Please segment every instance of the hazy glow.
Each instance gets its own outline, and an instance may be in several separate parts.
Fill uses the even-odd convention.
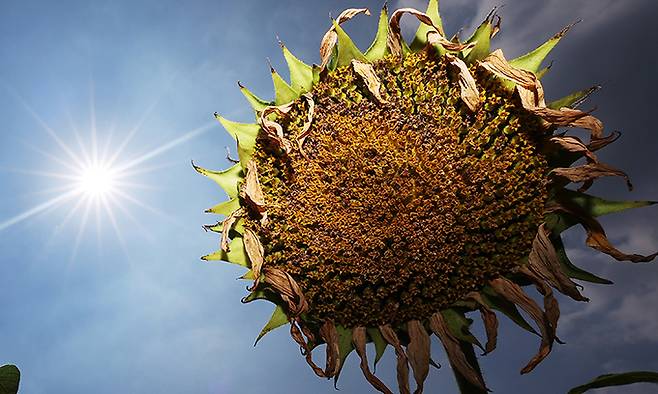
[[[79,177],[78,186],[79,190],[88,196],[98,198],[112,193],[114,187],[116,187],[115,180],[116,174],[112,169],[104,165],[93,165],[83,169]]]

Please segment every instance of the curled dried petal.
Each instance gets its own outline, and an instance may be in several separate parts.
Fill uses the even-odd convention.
[[[434,25],[429,15],[412,8],[402,8],[395,11],[391,16],[389,33],[387,43],[389,50],[393,55],[399,57],[403,55],[402,51],[403,39],[400,27],[400,18],[406,13],[413,15],[421,22],[429,26],[434,29],[428,32],[427,39],[429,44],[439,44],[444,46],[447,50],[454,51],[459,51],[469,47],[469,45],[452,42],[446,39],[441,28]]]
[[[551,142],[557,145],[561,148],[569,152],[581,154],[587,158],[588,162],[592,162],[597,163],[598,159],[596,156],[579,138],[571,136],[557,136],[550,138],[550,142]]]
[[[474,78],[470,72],[467,65],[460,59],[450,54],[445,55],[452,65],[456,66],[459,70],[459,83],[461,91],[461,98],[469,108],[472,111],[476,111],[480,102],[478,89]]]
[[[431,329],[440,340],[443,345],[452,368],[456,371],[473,385],[486,391],[486,385],[480,373],[471,366],[460,346],[459,340],[450,330],[442,314],[439,311],[431,316],[429,320]]]
[[[410,394],[410,391],[408,379],[408,362],[407,357],[393,328],[389,325],[384,325],[379,327],[382,336],[386,342],[394,347],[397,359],[397,378],[400,394]]]
[[[321,41],[320,49],[321,67],[324,68],[328,63],[331,57],[332,52],[337,43],[338,37],[337,33],[335,31],[335,27],[333,26],[326,32]],[[366,8],[362,8],[358,9],[354,8],[350,8],[343,11],[337,18],[336,23],[339,25],[347,21],[360,14],[370,15],[370,11]]]
[[[555,336],[554,331],[547,316],[536,303],[536,302],[523,292],[522,288],[510,280],[501,277],[495,279],[490,282],[493,289],[500,295],[506,299],[522,308],[536,323],[540,330],[542,339],[539,351],[521,371],[522,374],[528,373],[550,353]]]
[[[563,271],[556,251],[552,243],[548,237],[548,231],[543,223],[539,228],[532,245],[532,249],[529,255],[527,268],[536,276],[547,282],[564,294],[569,296],[573,299],[579,301],[589,301],[578,290],[577,286]]]
[[[296,317],[302,314],[308,309],[308,305],[299,285],[296,282],[288,273],[276,268],[270,267],[265,267],[263,271],[265,275],[265,280],[281,297],[288,307],[288,312],[289,316]]]
[[[381,95],[380,88],[381,90],[381,83],[379,79],[375,73],[374,69],[372,65],[367,63],[361,62],[357,60],[352,60],[352,65],[354,70],[361,78],[370,92],[380,104],[387,102]]]
[[[298,318],[291,320],[291,326],[290,330],[291,336],[295,342],[299,345],[302,353],[305,357],[307,363],[312,369],[317,376],[323,378],[327,377],[324,371],[313,361],[311,348],[309,346],[307,341],[302,334],[302,332],[299,327],[300,322]]]
[[[529,110],[551,124],[558,126],[562,126],[576,128],[582,128],[590,131],[593,140],[599,139],[602,137],[603,129],[603,125],[601,121],[595,117],[585,112],[579,110],[566,107],[563,107],[558,110],[547,108],[530,108]]]
[[[307,93],[301,96],[307,100],[308,106],[307,118],[299,135],[297,139],[298,146],[301,153],[305,155],[303,148],[303,144],[305,140],[308,136],[310,132],[310,128],[313,122],[315,103],[313,99],[313,95],[311,93]]]
[[[416,385],[416,389],[413,394],[421,394],[423,391],[424,382],[429,373],[430,353],[430,339],[428,334],[422,324],[417,320],[412,320],[407,323],[407,330],[410,341],[407,347],[407,353],[409,361],[411,365]]]
[[[320,335],[326,343],[326,365],[324,373],[325,373],[326,377],[332,377],[336,375],[340,369],[340,359],[339,350],[338,333],[334,323],[328,320],[324,323],[320,329]]]
[[[629,190],[634,189],[627,174],[622,171],[601,163],[590,163],[578,167],[556,168],[551,171],[552,175],[563,178],[575,183],[591,181],[604,176],[618,176],[624,178]]]
[[[520,272],[530,279],[535,285],[535,286],[544,299],[544,306],[545,314],[549,324],[551,327],[554,334],[556,333],[558,320],[560,315],[559,305],[553,294],[551,287],[546,282],[527,267],[521,267]],[[556,341],[560,341],[555,336]]]
[[[291,143],[284,137],[283,128],[280,124],[273,120],[269,119],[270,114],[276,114],[281,116],[285,116],[292,109],[294,102],[292,102],[278,106],[268,106],[261,111],[259,119],[259,123],[268,138],[273,141],[276,145],[287,153],[291,151],[292,147]]]
[[[492,53],[479,63],[481,67],[491,72],[497,76],[514,83],[521,99],[522,106],[529,110],[536,108],[544,108],[546,105],[544,95],[543,86],[535,74],[529,71],[513,67],[508,62],[505,58],[502,50],[498,49]]]
[[[483,355],[490,353],[495,349],[497,342],[498,322],[496,314],[491,309],[484,301],[479,292],[471,292],[465,298],[475,301],[479,309],[487,337],[487,341],[485,345],[485,352]]]
[[[366,347],[366,331],[365,327],[358,327],[353,329],[352,334],[352,342],[358,355],[360,358],[360,367],[365,377],[372,386],[382,393],[392,394],[391,390],[387,388],[385,384],[370,371],[367,358]]]
[[[249,207],[256,213],[263,215],[266,211],[266,207],[264,195],[258,178],[257,166],[254,160],[250,160],[247,165],[246,170],[246,177],[240,191],[240,195],[246,202]]]
[[[221,249],[225,252],[229,252],[230,250],[229,244],[230,240],[229,237],[229,233],[235,223],[237,219],[243,216],[244,212],[243,208],[239,208],[231,213],[222,223],[222,231],[220,245]]]
[[[257,235],[250,229],[246,228],[244,234],[244,247],[251,264],[251,268],[254,278],[254,289],[260,281],[261,271],[264,261],[264,249]]]

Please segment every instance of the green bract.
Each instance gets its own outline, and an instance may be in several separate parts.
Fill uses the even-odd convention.
[[[276,309],[256,340],[286,323],[316,375],[337,380],[346,357],[355,350],[365,377],[379,392],[392,392],[370,371],[365,344],[374,343],[376,364],[389,346],[396,354],[399,392],[409,394],[409,373],[413,376],[419,394],[433,362],[430,355],[430,334],[440,339],[463,392],[486,392],[486,386],[473,349],[475,345],[488,354],[496,347],[498,311],[526,330],[542,337],[539,351],[520,372],[529,372],[550,353],[556,334],[559,311],[554,289],[578,301],[586,301],[574,279],[602,284],[612,283],[577,267],[566,255],[560,233],[578,223],[586,229],[588,245],[621,261],[646,262],[656,257],[622,253],[611,245],[596,217],[654,203],[650,202],[609,201],[583,193],[597,177],[608,176],[628,177],[621,171],[600,162],[595,152],[618,138],[617,133],[605,137],[600,120],[575,108],[597,88],[583,90],[547,104],[540,78],[547,72],[542,63],[571,25],[528,54],[508,61],[501,50],[490,51],[491,39],[499,32],[500,20],[494,10],[465,42],[445,36],[436,0],[431,0],[426,13],[405,7],[390,14],[384,6],[372,46],[362,53],[341,26],[368,9],[349,9],[338,15],[321,41],[319,66],[304,64],[281,43],[282,53],[289,67],[290,83],[271,69],[275,94],[272,103],[257,97],[240,84],[240,89],[256,113],[257,124],[236,123],[215,115],[236,142],[239,160],[226,171],[211,171],[194,165],[198,172],[214,180],[229,198],[206,211],[225,218],[205,229],[221,234],[220,250],[203,257],[207,261],[222,260],[247,268],[242,278],[252,283],[243,301],[268,300]],[[410,44],[401,39],[400,18],[409,13],[422,23]],[[470,312],[478,312],[485,326],[487,341],[481,341],[470,332]],[[560,127],[586,129],[591,135],[589,142],[555,131]],[[314,362],[311,351],[325,344],[326,363],[323,369]],[[543,307],[526,294],[526,286],[533,286],[543,297]],[[576,192],[565,187],[572,183],[583,183]],[[531,325],[519,310],[531,318]]]

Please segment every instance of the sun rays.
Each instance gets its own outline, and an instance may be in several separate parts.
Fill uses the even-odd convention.
[[[45,215],[54,210],[65,212],[58,224],[59,229],[66,227],[72,238],[71,259],[75,258],[81,245],[88,234],[95,234],[99,246],[101,242],[101,234],[107,229],[114,233],[116,244],[127,254],[126,244],[121,224],[140,229],[144,227],[134,213],[136,209],[160,216],[164,215],[145,200],[155,187],[147,181],[145,175],[163,170],[172,163],[153,162],[157,157],[209,130],[215,123],[211,123],[177,134],[177,138],[160,143],[151,149],[134,154],[135,150],[131,143],[157,104],[157,99],[150,105],[134,126],[121,133],[113,128],[103,129],[98,127],[92,98],[90,105],[90,119],[86,128],[81,127],[68,115],[69,129],[58,132],[21,98],[15,95],[26,111],[49,138],[51,148],[45,149],[30,142],[25,144],[43,158],[41,168],[0,168],[0,171],[18,174],[36,179],[48,179],[52,187],[38,187],[27,193],[42,198],[40,202],[8,218],[0,218],[0,232],[26,221],[38,215]],[[112,141],[115,135],[122,136],[122,140]]]

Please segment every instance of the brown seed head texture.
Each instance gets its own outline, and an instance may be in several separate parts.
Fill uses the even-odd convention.
[[[260,138],[254,155],[270,219],[264,224],[252,217],[245,225],[260,234],[265,252],[265,266],[278,268],[290,274],[301,288],[309,304],[308,316],[319,321],[330,320],[346,327],[396,325],[409,321],[429,319],[434,313],[480,289],[492,279],[514,273],[528,255],[543,216],[549,168],[540,150],[548,137],[538,119],[524,110],[513,93],[506,90],[488,71],[471,67],[479,93],[479,104],[473,112],[461,99],[457,71],[448,61],[423,52],[409,54],[402,60],[389,56],[372,64],[381,85],[380,98],[375,96],[352,66],[345,66],[329,74],[313,88],[314,119],[301,150],[283,151],[267,138]],[[296,99],[288,115],[277,118],[293,141],[303,132],[308,112],[308,99]]]

